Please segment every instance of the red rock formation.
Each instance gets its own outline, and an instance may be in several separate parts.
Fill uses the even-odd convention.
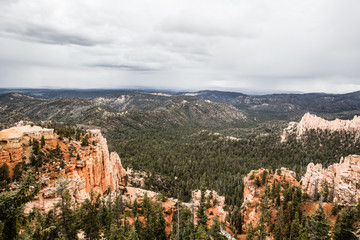
[[[360,156],[356,155],[351,155],[341,159],[340,163],[334,164],[330,166],[326,169],[322,168],[322,164],[316,164],[310,163],[307,168],[306,174],[301,179],[303,191],[307,193],[311,198],[317,193],[321,194],[323,190],[326,182],[328,184],[330,195],[335,201],[344,204],[351,204],[357,201],[360,197]]]
[[[36,176],[42,182],[42,188],[40,192],[33,202],[29,203],[26,207],[27,211],[34,206],[45,211],[51,208],[54,203],[58,201],[56,194],[56,186],[60,177],[69,180],[69,191],[71,195],[77,202],[81,202],[88,197],[91,191],[96,193],[103,194],[107,191],[110,186],[113,191],[121,184],[125,184],[125,178],[126,172],[122,166],[121,161],[117,153],[113,152],[109,153],[106,140],[101,134],[100,130],[89,130],[91,136],[90,141],[95,143],[94,145],[82,147],[79,141],[70,141],[65,138],[59,140],[53,129],[46,129],[36,126],[27,125],[8,129],[0,131],[0,164],[7,163],[12,170],[17,163],[24,159],[28,162],[28,158],[31,153],[30,139],[35,139],[40,140],[43,135],[45,139],[45,145],[42,151],[46,154],[51,149],[55,149],[58,144],[63,154],[63,159],[66,165],[65,169],[61,169],[58,161],[50,159],[50,163],[44,163],[41,169],[41,173]],[[81,160],[76,160],[76,156],[69,153],[74,151],[79,155]]]
[[[260,218],[260,202],[262,201],[261,197],[265,192],[265,185],[260,186],[256,186],[255,181],[256,177],[262,178],[262,175],[265,170],[269,172],[268,170],[264,169],[257,170],[252,170],[244,179],[244,201],[241,207],[244,220],[243,230],[246,231],[251,221],[255,228]],[[285,168],[280,168],[282,169],[274,174],[268,174],[267,183],[270,187],[275,180],[281,183],[282,185],[281,191],[283,191],[283,187],[287,181],[294,186],[299,186],[299,182],[295,179],[296,175],[295,173]],[[276,217],[277,211],[274,206],[274,203],[269,202],[269,209],[271,212],[271,216]]]

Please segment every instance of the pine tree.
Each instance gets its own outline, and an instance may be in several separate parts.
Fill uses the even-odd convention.
[[[286,223],[285,222],[285,218],[283,209],[282,207],[279,213],[278,212],[277,220],[275,224],[274,231],[274,239],[277,240],[283,240],[284,238],[284,234],[283,229]]]
[[[100,194],[95,200],[94,198],[94,194],[92,191],[90,195],[90,200],[88,199],[85,200],[80,209],[81,222],[81,226],[85,233],[86,238],[90,239],[91,240],[100,238],[100,232],[99,234],[100,228],[99,210],[100,206]]]
[[[194,225],[192,221],[190,220],[192,219],[188,219],[187,221],[186,219],[184,231],[182,233],[182,239],[185,240],[192,240],[194,236],[193,237],[194,231]]]
[[[18,181],[21,179],[22,175],[22,168],[21,164],[22,165],[21,163],[17,163],[14,168],[13,171],[13,180]]]
[[[131,228],[129,238],[128,236],[127,240],[139,240],[138,232],[137,234],[134,224]]]
[[[223,239],[223,237],[220,233],[221,229],[219,219],[218,215],[217,217],[216,215],[213,221],[213,223],[209,231],[210,236],[215,240],[219,240]]]
[[[250,223],[247,230],[246,235],[246,240],[254,240],[255,235],[252,223],[251,221]]]
[[[66,239],[72,240],[73,239],[77,239],[78,223],[76,213],[72,208],[71,196],[70,196],[68,187],[69,181],[68,179],[59,179],[57,183],[57,186],[56,191],[58,195],[59,197],[60,195],[60,200],[56,205],[56,209],[59,209],[60,213],[57,220],[58,225],[60,232],[59,231],[60,237],[61,238],[62,237]]]
[[[156,210],[156,214],[157,216],[155,220],[154,232],[154,236],[155,234],[157,240],[165,240],[167,239],[166,234],[165,227],[166,229],[166,222],[160,205],[158,205]]]
[[[45,139],[43,135],[42,134],[41,141],[41,148],[45,146]]]
[[[355,223],[355,214],[350,208],[346,207],[345,207],[338,216],[336,220],[333,232],[333,239],[336,240],[356,240],[357,238],[354,233],[354,228],[353,224]]]
[[[281,197],[280,199],[281,195],[280,197],[281,188],[281,184],[282,183],[278,182],[276,188],[276,206],[280,206],[281,204]]]
[[[40,185],[35,183],[34,177],[32,171],[28,171],[25,179],[17,190],[0,193],[0,231],[0,238],[10,240],[17,239],[21,224],[20,223],[24,216],[23,212],[25,203],[31,201],[40,190]]]
[[[132,209],[133,216],[137,216],[138,212],[138,207],[139,209],[137,199],[135,199],[133,204]]]
[[[242,229],[243,221],[241,211],[240,209],[236,209],[238,210],[234,212],[233,215],[232,223],[236,229],[238,234],[241,234],[242,233]]]
[[[197,214],[198,222],[197,220],[198,225],[202,225],[206,230],[207,228],[207,224],[208,218],[206,213],[205,200],[205,193],[203,189],[202,188],[201,193],[200,204],[198,210],[197,209]]]
[[[201,225],[198,225],[197,230],[195,236],[195,240],[207,240],[206,232],[203,226],[204,225],[199,224]]]
[[[308,235],[307,226],[307,222],[306,217],[307,216],[303,215],[303,218],[301,222],[299,233],[299,238],[297,239],[302,240],[307,240],[309,239]]]
[[[300,226],[299,214],[297,211],[295,214],[295,218],[292,222],[291,224],[290,237],[291,240],[297,240],[299,238]]]
[[[329,232],[331,228],[331,227],[326,216],[322,207],[321,203],[320,202],[318,210],[312,215],[309,221],[309,234],[311,239],[326,240],[330,239]]]
[[[6,163],[2,163],[4,164],[0,167],[0,188],[5,188],[10,181],[9,172],[9,168],[7,164]]]
[[[262,185],[265,185],[267,182],[267,177],[268,173],[265,169],[262,173],[262,180],[261,181]]]
[[[258,188],[259,187],[261,186],[261,182],[259,176],[256,176],[255,180],[255,184]]]
[[[261,211],[260,220],[257,228],[259,232],[258,237],[259,235],[259,240],[264,240],[268,234],[267,231],[267,223],[269,216],[268,203],[268,199],[266,195],[264,194],[262,197],[260,205],[260,213]]]

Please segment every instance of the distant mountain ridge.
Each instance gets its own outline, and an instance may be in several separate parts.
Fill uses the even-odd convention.
[[[62,89],[56,90],[48,89],[18,89],[18,93],[30,97],[34,97],[33,101],[40,100],[64,102],[73,101],[76,106],[79,102],[83,102],[82,107],[98,105],[102,105],[110,108],[116,111],[152,111],[165,110],[175,103],[179,103],[185,100],[193,104],[206,104],[205,100],[234,107],[241,111],[250,115],[252,119],[263,121],[274,119],[295,120],[299,120],[304,113],[311,112],[323,117],[330,118],[350,118],[355,114],[360,114],[360,91],[344,94],[311,93],[301,94],[295,94],[291,93],[283,94],[251,95],[235,92],[206,90],[194,92],[176,92],[148,90],[145,91],[100,89],[90,90],[70,90]],[[11,89],[0,89],[2,98],[11,92]]]

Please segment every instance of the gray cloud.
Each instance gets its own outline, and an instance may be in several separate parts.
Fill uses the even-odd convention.
[[[104,64],[94,64],[89,66],[93,67],[110,68],[115,69],[127,71],[158,71],[161,69],[152,68],[144,66],[137,65],[139,66],[133,65],[135,66],[127,65],[122,65]]]
[[[214,0],[174,1],[160,0],[148,1],[144,0],[126,1],[108,0],[104,1],[24,0],[9,1],[0,1],[0,87],[36,87],[47,86],[62,87],[117,88],[137,86],[172,89],[212,89],[250,91],[291,91],[344,92],[360,90],[360,29],[354,27],[360,20],[360,2],[356,0],[310,0],[296,1],[282,0],[269,2],[265,0],[248,1],[244,0],[235,1],[231,0],[218,1]]]
[[[82,46],[92,46],[102,43],[97,41],[86,38],[78,35],[66,33],[46,26],[43,26],[26,23],[10,24],[6,24],[5,25],[3,21],[0,34],[5,37],[12,37],[18,39],[43,43],[48,44],[54,44],[65,45],[70,44]]]

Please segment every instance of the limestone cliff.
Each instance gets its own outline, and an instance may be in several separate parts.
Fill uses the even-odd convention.
[[[325,189],[325,185],[328,185],[329,195],[330,199],[342,204],[352,204],[356,202],[360,197],[360,156],[356,155],[351,155],[341,159],[340,163],[334,164],[325,169],[323,168],[321,164],[315,164],[311,163],[307,166],[307,170],[305,174],[301,179],[303,192],[306,192],[311,198],[315,198],[317,194],[321,198]]]
[[[283,132],[280,140],[285,141],[288,135],[292,133],[296,133],[299,137],[305,133],[308,130],[314,129],[315,130],[319,129],[321,130],[336,131],[340,131],[355,132],[360,137],[360,117],[356,116],[351,120],[346,120],[336,119],[332,121],[329,121],[312,114],[306,113],[299,122],[290,122],[287,128]]]

